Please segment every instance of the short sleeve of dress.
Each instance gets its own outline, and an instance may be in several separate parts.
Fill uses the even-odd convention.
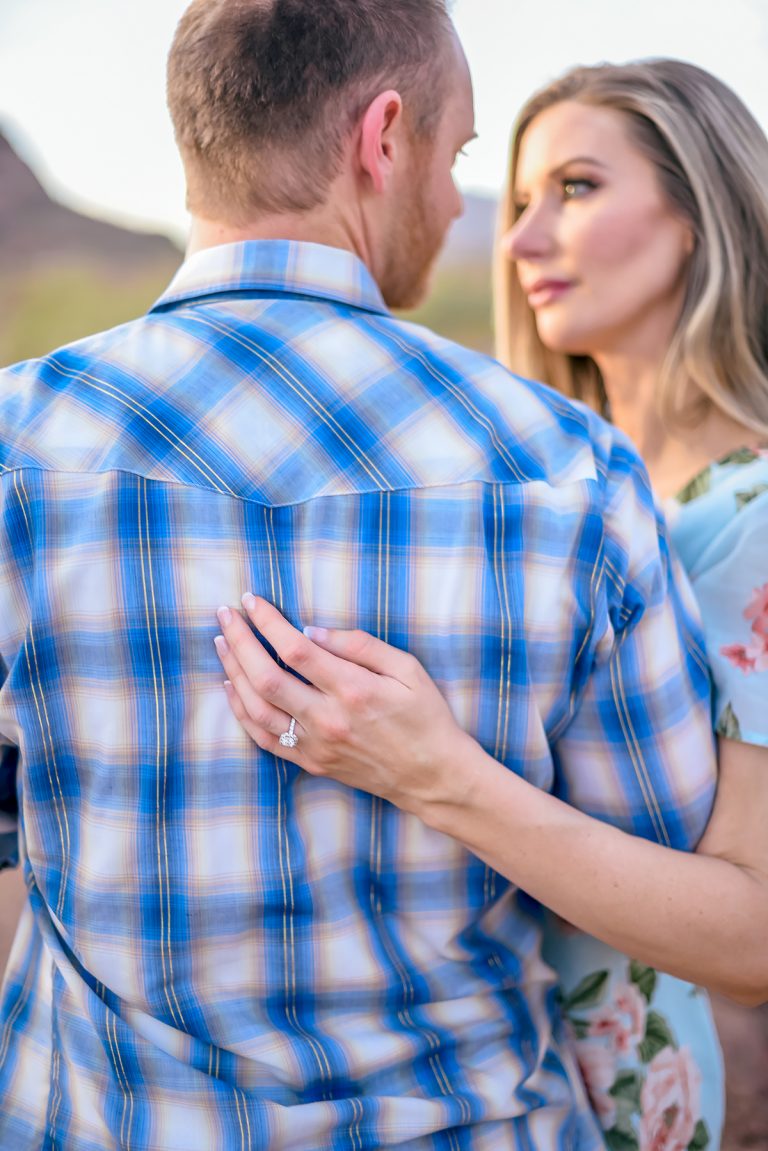
[[[718,735],[768,747],[768,453],[746,451],[737,453],[706,470],[666,509],[674,545],[686,568],[700,609],[714,685],[714,722]]]

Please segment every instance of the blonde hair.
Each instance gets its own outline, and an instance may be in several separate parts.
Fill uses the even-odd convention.
[[[694,242],[682,312],[659,377],[657,397],[660,414],[669,424],[695,424],[711,405],[763,436],[768,436],[768,138],[739,98],[721,81],[694,65],[671,59],[652,59],[625,64],[575,68],[532,96],[522,109],[513,130],[507,185],[500,216],[499,239],[515,222],[514,186],[521,142],[529,125],[542,111],[564,101],[613,109],[624,114],[634,143],[654,165],[671,207],[691,226]],[[497,242],[495,277],[496,354],[517,372],[545,381],[564,393],[604,411],[606,398],[600,371],[591,358],[558,353],[544,347],[536,331],[535,318],[520,287],[514,267]]]

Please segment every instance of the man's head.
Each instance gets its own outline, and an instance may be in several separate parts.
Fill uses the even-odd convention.
[[[472,134],[472,98],[468,71],[443,0],[194,0],[179,24],[169,57],[168,80],[169,105],[187,175],[189,209],[195,217],[245,231],[264,217],[308,217],[330,203],[343,216],[355,248],[365,257],[392,306],[409,306],[421,295],[426,275],[419,263],[432,263],[451,220],[461,211],[457,192],[439,179],[443,167],[448,178],[455,154]],[[354,204],[345,202],[352,187]]]

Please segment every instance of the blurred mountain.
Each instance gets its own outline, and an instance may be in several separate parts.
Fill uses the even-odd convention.
[[[51,199],[33,172],[14,150],[6,136],[0,131],[0,275],[17,272],[20,268],[41,263],[58,263],[75,259],[94,263],[121,273],[157,263],[178,264],[182,254],[168,237],[132,231],[78,213]]]
[[[94,331],[115,325],[143,312],[158,296],[183,259],[182,251],[167,237],[130,230],[75,212],[50,197],[30,167],[20,157],[0,130],[0,365],[38,355]]]
[[[58,346],[140,315],[158,297],[182,261],[183,252],[166,236],[130,230],[78,213],[51,198],[30,166],[18,154],[7,137],[0,130],[0,365],[43,354]],[[485,351],[491,350],[490,264],[497,204],[491,197],[467,195],[464,216],[454,225],[437,266],[428,303],[408,316],[455,339]]]
[[[464,213],[454,224],[441,257],[440,268],[449,268],[455,266],[482,263],[490,265],[492,254],[498,210],[498,200],[489,196],[467,193],[464,197]]]

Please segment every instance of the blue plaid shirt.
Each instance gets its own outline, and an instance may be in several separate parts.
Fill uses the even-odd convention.
[[[608,426],[538,385],[511,376],[491,360],[390,316],[364,266],[348,252],[273,240],[226,246],[192,256],[149,316],[0,373],[0,732],[7,746],[0,791],[8,810],[15,794],[28,903],[14,947],[0,1007],[0,1147],[5,1151],[289,1151],[406,1147],[413,1151],[548,1151],[603,1146],[561,1031],[551,973],[540,958],[540,908],[458,845],[377,799],[302,773],[252,745],[229,713],[213,644],[216,608],[250,590],[266,595],[298,625],[361,626],[421,657],[466,727],[510,769],[628,831],[685,849],[697,842],[711,807],[714,779],[708,679],[687,586],[674,577],[644,472],[628,443]]]

